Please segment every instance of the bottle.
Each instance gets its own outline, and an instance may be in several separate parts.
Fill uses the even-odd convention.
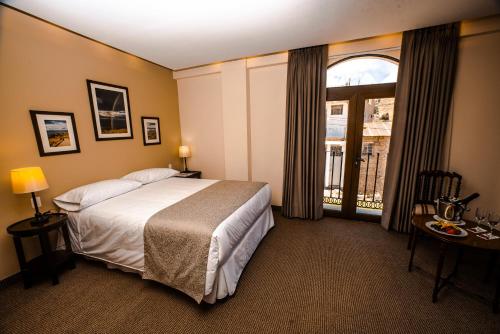
[[[452,202],[454,204],[461,207],[465,210],[467,208],[467,204],[473,200],[479,197],[481,195],[478,193],[474,193],[462,199],[458,199]]]

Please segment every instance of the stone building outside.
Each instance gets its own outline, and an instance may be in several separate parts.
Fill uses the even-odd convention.
[[[378,99],[366,99],[365,104],[361,158],[360,171],[358,187],[358,201],[382,201],[386,165],[389,148],[394,106],[394,98],[382,98]],[[327,106],[327,136],[325,141],[326,151],[325,186],[325,198],[336,198],[336,205],[341,203],[343,184],[343,177],[345,169],[345,157],[348,108],[348,101],[328,101]]]

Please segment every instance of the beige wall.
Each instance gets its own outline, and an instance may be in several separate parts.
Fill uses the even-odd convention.
[[[499,83],[500,60],[500,16],[470,21],[466,21],[462,25],[459,60],[453,111],[449,131],[451,135],[447,144],[446,166],[464,175],[464,195],[474,191],[479,191],[482,195],[474,204],[494,208],[500,212],[500,177],[496,174],[500,166],[499,148],[500,123],[497,99]],[[249,149],[248,154],[251,180],[266,181],[270,183],[273,191],[273,204],[281,205],[286,94],[286,74],[287,52],[267,56],[246,58],[247,76],[247,94],[248,134],[246,139]],[[383,54],[398,58],[402,34],[398,33],[389,35],[329,45],[329,64],[346,57],[370,53]],[[180,82],[198,80],[209,73],[224,76],[224,64],[215,64],[186,70],[174,72],[174,77]],[[220,136],[223,121],[219,118],[222,113],[221,109],[210,109],[221,123],[217,128],[218,133],[207,131],[191,144],[195,147],[216,139],[219,146],[222,141],[225,145],[229,139]],[[212,156],[205,156],[197,162],[200,169],[211,168],[213,164]],[[179,85],[180,105],[184,103],[184,96],[193,96]],[[224,95],[223,90],[214,83],[205,87],[211,91]],[[197,123],[193,117],[189,122],[182,124],[182,131],[192,123]],[[221,163],[218,168],[219,175],[226,176]],[[242,87],[241,80],[232,82],[236,86]],[[186,111],[181,108],[181,119]],[[242,125],[235,125],[234,129],[240,129]],[[226,122],[225,127],[232,122]],[[219,151],[219,157],[224,154]],[[196,94],[203,94],[200,90]]]
[[[278,205],[282,202],[282,190],[286,113],[286,87],[287,67],[286,63],[268,66],[252,68],[248,69],[250,118],[251,140],[251,170],[252,180],[269,182],[272,188],[272,203]]]
[[[272,204],[281,206],[283,174],[284,137],[285,131],[287,65],[288,52],[205,66],[174,72],[174,76],[178,81],[181,127],[183,141],[188,141],[195,152],[201,147],[211,147],[211,153],[201,154],[197,158],[193,152],[192,164],[203,171],[207,170],[217,178],[246,180],[247,172],[251,180],[269,182],[272,189]],[[401,41],[401,33],[373,38],[329,45],[329,62],[332,63],[348,56],[373,52],[399,57],[399,48]],[[209,81],[206,76],[215,76],[220,78],[221,82]],[[196,138],[191,133],[194,128],[199,129]],[[196,116],[203,111],[202,122]],[[219,99],[223,102],[219,106]]]
[[[180,120],[182,131],[182,141],[184,145],[190,145],[192,152],[192,157],[188,159],[188,167],[192,170],[201,170],[203,178],[221,179],[225,179],[224,140],[222,118],[222,102],[221,81],[220,74],[216,73],[194,77],[187,79],[182,79],[177,81],[178,87]]]
[[[181,75],[174,76],[178,80],[179,102],[179,108],[181,116],[182,139],[183,143],[190,146],[193,152],[190,162],[192,167],[202,171],[203,177],[220,179],[249,180],[249,161],[247,95],[247,71],[246,60],[238,60],[182,71]]]
[[[247,123],[247,82],[246,59],[233,61],[225,62],[221,65],[221,76],[223,127],[225,160],[225,178],[237,180],[249,180],[247,132],[248,128]]]
[[[481,32],[477,34],[463,37],[460,42],[459,49],[459,56],[455,89],[451,114],[451,144],[449,148],[449,169],[460,173],[463,177],[463,188],[462,193],[466,195],[473,192],[479,192],[482,196],[471,204],[473,208],[478,206],[495,210],[500,213],[500,106],[499,102],[500,84],[500,17],[496,17],[496,21],[492,19],[464,25],[462,31],[474,33],[474,29],[481,25],[488,24],[488,30],[497,32],[487,33]]]
[[[10,188],[9,169],[26,166],[41,166],[45,172],[50,188],[40,193],[45,211],[49,208],[53,197],[73,187],[102,179],[119,177],[130,171],[153,166],[166,166],[170,161],[176,167],[180,167],[177,149],[180,142],[180,133],[176,83],[172,78],[171,71],[68,32],[0,5],[0,220],[0,280],[19,271],[12,241],[5,230],[8,225],[32,214],[28,196],[13,195]],[[134,136],[134,140],[95,141],[85,79],[91,79],[128,87]],[[45,157],[39,156],[29,113],[29,109],[70,112],[74,113],[82,153]],[[143,146],[140,116],[160,116],[162,145]],[[26,243],[32,254],[38,252],[38,246],[34,241]]]

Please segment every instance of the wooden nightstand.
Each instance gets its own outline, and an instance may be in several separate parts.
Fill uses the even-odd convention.
[[[190,171],[186,172],[180,172],[179,174],[175,175],[175,177],[186,178],[195,178],[200,179],[201,177],[201,171]]]
[[[10,225],[6,231],[13,236],[14,242],[24,284],[25,289],[31,287],[34,276],[41,274],[45,274],[50,276],[54,285],[59,283],[58,273],[63,266],[68,265],[71,269],[75,268],[74,255],[71,248],[67,224],[67,214],[55,213],[57,214],[50,214],[47,222],[42,225],[32,225],[33,218],[29,218]],[[26,237],[38,236],[43,254],[29,261],[26,260],[22,243],[21,238]],[[66,250],[52,250],[50,244],[48,233],[59,228],[62,229]]]

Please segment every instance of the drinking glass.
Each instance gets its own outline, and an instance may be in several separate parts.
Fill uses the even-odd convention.
[[[482,224],[486,225],[487,223],[488,217],[489,215],[486,209],[481,208],[477,207],[475,211],[475,216],[474,220],[476,223],[478,228],[480,224]]]
[[[490,229],[490,238],[494,236],[493,230],[494,230],[496,225],[497,225],[500,220],[500,215],[499,215],[495,213],[491,213],[488,220]]]

